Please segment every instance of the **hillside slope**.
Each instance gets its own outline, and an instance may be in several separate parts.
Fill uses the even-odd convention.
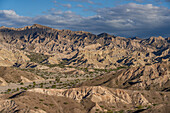
[[[29,72],[23,71],[8,67],[0,67],[0,86],[3,86],[8,84],[9,83],[19,83],[24,82],[22,83],[26,82],[30,82],[38,80],[45,80],[42,78],[41,77]]]
[[[169,91],[170,89],[170,71],[169,73],[170,67],[169,62],[164,62],[162,63],[158,63],[150,65],[143,66],[137,67],[133,67],[126,69],[119,70],[117,73],[113,72],[99,76],[91,80],[86,81],[78,85],[77,87],[80,86],[101,86],[116,87],[125,89],[142,90],[156,90]]]

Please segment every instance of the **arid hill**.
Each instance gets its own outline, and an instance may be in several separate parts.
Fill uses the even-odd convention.
[[[0,67],[0,86],[4,86],[8,84],[9,83],[19,83],[24,82],[22,83],[26,82],[30,82],[38,80],[44,80],[43,78],[34,74],[29,72],[23,71],[8,67]]]
[[[125,65],[130,66],[139,66],[147,64],[150,64],[164,60],[168,60],[169,56],[169,38],[164,38],[160,36],[158,37],[152,37],[147,39],[133,38],[127,38],[110,35],[106,33],[102,33],[98,35],[95,35],[88,32],[81,31],[59,30],[40,25],[36,24],[31,26],[27,26],[23,28],[14,28],[0,27],[0,42],[4,45],[9,48],[14,48],[23,51],[38,53],[49,56],[45,60],[43,58],[41,62],[47,62],[51,64],[62,64],[75,67],[101,68],[115,68],[119,66]],[[23,62],[18,62],[21,63]]]
[[[11,95],[1,95],[0,104],[0,112],[3,113],[9,113],[16,112],[23,113],[21,112],[32,113],[34,112],[39,113],[66,113],[64,112],[71,113],[84,113],[107,112],[111,112],[115,111],[120,112],[129,112],[127,113],[141,112],[160,113],[158,112],[168,113],[170,107],[169,103],[169,99],[170,93],[163,92],[147,91],[136,91],[110,88],[98,86],[89,87],[85,86],[87,87],[74,88],[70,89],[32,89],[25,92],[21,92]]]
[[[105,86],[115,88],[131,89],[136,90],[154,90],[165,91],[169,91],[170,89],[170,71],[169,73],[170,67],[169,62],[166,62],[162,63],[158,63],[150,65],[143,66],[137,67],[133,67],[126,69],[119,70],[118,72],[113,72],[99,76],[91,80],[86,81],[78,85],[77,87],[82,86]]]

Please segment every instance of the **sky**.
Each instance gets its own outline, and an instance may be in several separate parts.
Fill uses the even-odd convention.
[[[105,32],[117,36],[128,37],[132,37],[147,38],[153,36],[157,36],[170,37],[170,0],[0,0],[0,26],[13,27],[18,28],[35,24],[39,24],[47,26],[58,29],[69,29],[75,31],[85,31],[90,32],[95,34],[99,34]]]

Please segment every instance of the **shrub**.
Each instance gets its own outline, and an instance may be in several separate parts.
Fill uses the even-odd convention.
[[[52,88],[56,88],[56,85],[52,85],[51,89]]]
[[[100,107],[103,108],[105,107],[101,105]]]
[[[12,90],[10,89],[6,90],[9,92]]]
[[[69,104],[66,102],[62,103],[65,104]]]
[[[96,111],[99,111],[99,109],[96,109]]]
[[[124,113],[124,110],[119,110],[121,111],[117,111],[120,113]]]
[[[139,109],[142,109],[144,107],[140,105],[136,107]]]
[[[38,107],[33,107],[36,109],[38,109]]]
[[[27,88],[25,87],[22,89],[27,90]]]
[[[25,83],[21,82],[20,85],[23,85]]]
[[[55,79],[55,80],[58,84],[60,82],[60,78],[57,76]]]
[[[35,81],[34,83],[33,81],[33,85],[36,85]]]
[[[43,99],[39,99],[39,101],[45,101]]]
[[[18,91],[19,91],[19,88],[15,89]]]

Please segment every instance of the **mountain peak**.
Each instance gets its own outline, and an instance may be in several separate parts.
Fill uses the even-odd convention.
[[[1,26],[0,28],[7,28],[5,26]]]
[[[161,36],[157,36],[159,37],[152,37],[148,38],[150,39],[153,40],[151,39],[162,40],[166,40]]]
[[[38,24],[34,24],[31,26],[27,26],[29,29],[29,27],[34,28],[45,28],[52,29],[52,28]]]
[[[112,36],[110,34],[106,33],[102,33],[97,36],[102,37]]]
[[[44,26],[39,24],[34,24],[30,27],[46,27],[48,26]]]

